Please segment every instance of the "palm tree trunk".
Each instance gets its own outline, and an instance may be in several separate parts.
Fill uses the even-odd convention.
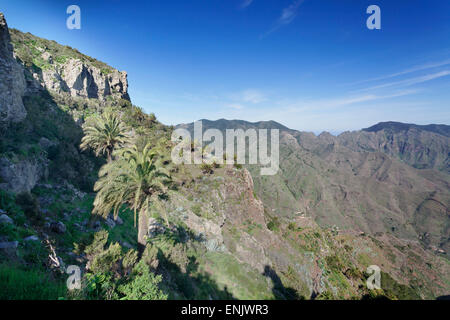
[[[146,210],[142,210],[139,212],[138,231],[138,249],[139,255],[141,255],[146,247],[147,241],[146,237],[148,232],[148,218]]]
[[[107,153],[107,162],[110,163],[112,162],[112,153],[108,148]]]

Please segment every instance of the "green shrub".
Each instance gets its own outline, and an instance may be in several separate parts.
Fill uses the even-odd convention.
[[[89,256],[95,256],[103,252],[109,236],[108,231],[104,230],[95,233],[92,243],[85,248],[85,253]]]
[[[203,174],[212,174],[214,173],[213,169],[213,165],[212,164],[202,163],[200,167],[200,170],[201,168]]]
[[[350,279],[359,280],[364,278],[364,276],[362,272],[356,268],[354,267],[352,267],[345,271],[345,276]]]
[[[132,280],[124,285],[119,286],[118,291],[124,295],[120,300],[167,300],[168,296],[160,290],[159,285],[163,278],[159,275],[154,275],[150,270],[147,264],[142,260],[133,268]]]
[[[132,269],[137,262],[138,260],[138,253],[136,250],[132,249],[125,254],[123,259],[122,262],[123,269],[126,270],[127,274]]]
[[[278,231],[279,229],[280,223],[278,218],[276,217],[275,217],[271,219],[267,225],[267,228],[272,231]]]
[[[39,216],[39,204],[37,198],[27,191],[16,196],[16,203],[21,207],[25,214],[29,217],[35,218]]]
[[[159,264],[159,260],[158,255],[159,255],[159,251],[158,247],[148,243],[143,254],[142,259],[146,264],[154,270],[158,269]]]
[[[90,267],[93,273],[102,273],[111,272],[119,270],[120,266],[121,256],[122,252],[121,251],[121,246],[117,243],[110,245],[108,249],[97,256],[95,256]]]
[[[326,262],[329,268],[334,271],[339,272],[343,269],[343,265],[338,256],[334,255],[332,256],[327,256],[325,259]]]
[[[81,297],[85,299],[102,300],[115,300],[119,298],[119,297],[116,291],[117,285],[110,273],[100,273],[96,274],[88,273],[83,278],[84,283],[83,290]]]
[[[20,225],[24,223],[26,219],[24,215],[24,213],[22,209],[16,202],[16,196],[11,193],[4,190],[0,189],[0,208],[6,211],[10,217],[14,219],[15,223]]]
[[[315,299],[318,300],[333,300],[334,298],[333,294],[329,291],[327,290],[321,293],[317,296],[316,297]]]
[[[298,230],[297,226],[295,222],[290,222],[288,225],[288,229],[292,231],[296,231]]]
[[[405,300],[417,300],[421,299],[419,295],[412,287],[405,285],[399,283],[394,279],[387,273],[381,271],[381,286],[387,297],[394,299]]]
[[[201,216],[201,206],[197,204],[195,205],[193,205],[191,209],[194,214],[198,216]]]

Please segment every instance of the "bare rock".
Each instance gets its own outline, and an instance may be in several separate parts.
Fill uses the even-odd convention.
[[[8,215],[4,214],[3,214],[1,215],[0,216],[0,223],[5,224],[14,224],[13,219],[11,219]]]
[[[43,70],[42,74],[36,75],[37,79],[46,89],[60,93],[67,93],[74,97],[93,99],[105,100],[107,96],[112,96],[129,100],[128,89],[127,73],[118,71],[113,69],[107,74],[95,66],[89,65],[78,59],[72,58],[62,64],[58,65],[52,64],[55,66],[47,70]]]
[[[15,59],[12,46],[8,27],[4,15],[0,13],[0,86],[0,125],[7,125],[11,122],[20,122],[26,117],[26,111],[22,99],[26,86],[24,75],[22,68]]]
[[[122,246],[129,249],[133,249],[133,246],[129,243],[125,241],[121,243]]]
[[[56,145],[57,145],[57,143],[50,140],[44,137],[43,137],[39,140],[39,144],[42,149],[47,150],[52,147]]]
[[[116,219],[115,218],[115,223],[118,225],[123,225],[124,222],[118,215]]]
[[[23,160],[16,163],[6,158],[0,158],[0,176],[4,182],[0,184],[0,188],[11,191],[15,193],[28,192],[34,187],[41,178],[47,176],[47,161],[40,159]]]
[[[117,225],[116,224],[112,218],[108,217],[109,218],[105,219],[105,223],[111,228],[113,228]]]
[[[149,238],[152,238],[159,234],[164,233],[165,229],[163,225],[158,222],[155,218],[150,218],[148,222],[148,234]]]
[[[62,234],[66,232],[66,226],[61,222],[52,222],[50,225],[50,227],[51,231],[57,233]]]
[[[25,238],[24,239],[25,242],[32,241],[39,241],[39,238],[37,236],[33,235]]]
[[[10,242],[0,242],[0,249],[17,249],[18,245],[18,241],[14,241]]]

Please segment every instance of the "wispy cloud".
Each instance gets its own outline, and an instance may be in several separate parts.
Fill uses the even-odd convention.
[[[241,104],[259,104],[268,100],[268,98],[264,92],[260,90],[250,88],[245,90],[232,93],[223,98],[230,101],[230,103]]]
[[[227,105],[227,107],[235,110],[240,110],[244,109],[244,106],[240,104],[235,103]]]
[[[282,12],[280,16],[274,24],[274,25],[269,31],[265,33],[265,34],[261,36],[264,37],[274,32],[280,28],[291,23],[296,17],[298,13],[298,10],[301,5],[304,1],[305,0],[295,0],[287,7],[282,10]]]
[[[361,103],[377,101],[378,100],[383,100],[405,96],[415,94],[419,91],[417,90],[401,90],[390,94],[380,95],[374,94],[356,95],[352,95],[344,97],[329,99],[310,100],[304,101],[298,101],[293,103],[285,109],[290,112],[295,112],[309,110],[323,110],[333,108],[345,107],[348,106]]]
[[[295,18],[297,14],[299,8],[303,1],[304,0],[295,0],[291,5],[286,8],[283,9],[282,14],[277,23],[277,24],[281,25],[285,25],[291,23]]]
[[[257,104],[263,102],[267,100],[265,96],[261,91],[253,89],[248,89],[250,90],[245,90],[242,94],[242,100],[245,102],[249,102],[255,104]]]
[[[368,82],[384,80],[400,76],[405,75],[416,72],[421,71],[427,70],[440,67],[445,66],[450,64],[450,59],[449,59],[441,61],[419,65],[406,69],[402,71],[382,76],[368,79],[352,83],[352,85],[357,84],[367,83]]]
[[[242,9],[246,8],[252,4],[253,2],[253,0],[243,0],[240,6]]]
[[[450,70],[446,70],[434,73],[407,79],[403,80],[386,83],[359,90],[357,92],[374,90],[392,87],[401,86],[405,87],[430,81],[436,79],[444,77],[450,75]]]

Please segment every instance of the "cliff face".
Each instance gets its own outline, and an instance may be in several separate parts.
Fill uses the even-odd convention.
[[[6,158],[0,158],[0,176],[4,183],[0,183],[0,188],[16,193],[26,192],[30,192],[40,179],[48,174],[45,160],[41,159],[26,160],[15,163]]]
[[[11,36],[15,53],[30,73],[28,79],[28,91],[31,94],[43,88],[58,94],[65,95],[70,95],[71,97],[89,99],[97,99],[103,103],[107,98],[116,99],[124,99],[129,100],[128,89],[127,73],[123,71],[119,71],[97,60],[85,55],[70,47],[61,45],[55,42],[37,37],[28,33],[23,33],[17,30],[11,30]]]
[[[24,119],[26,115],[26,113],[22,99],[25,89],[25,81],[23,71],[19,64],[15,60],[8,27],[5,19],[2,13],[0,13],[0,94],[0,126],[6,125],[11,122],[18,122]]]
[[[87,65],[80,60],[71,58],[67,62],[60,64],[54,63],[51,55],[44,53],[43,55],[47,60],[50,65],[50,68],[37,73],[33,73],[33,77],[44,87],[49,90],[59,93],[68,93],[73,97],[79,97],[84,98],[105,100],[109,96],[130,100],[127,92],[128,87],[127,78],[127,73],[115,70],[110,74],[105,74],[97,68]]]

